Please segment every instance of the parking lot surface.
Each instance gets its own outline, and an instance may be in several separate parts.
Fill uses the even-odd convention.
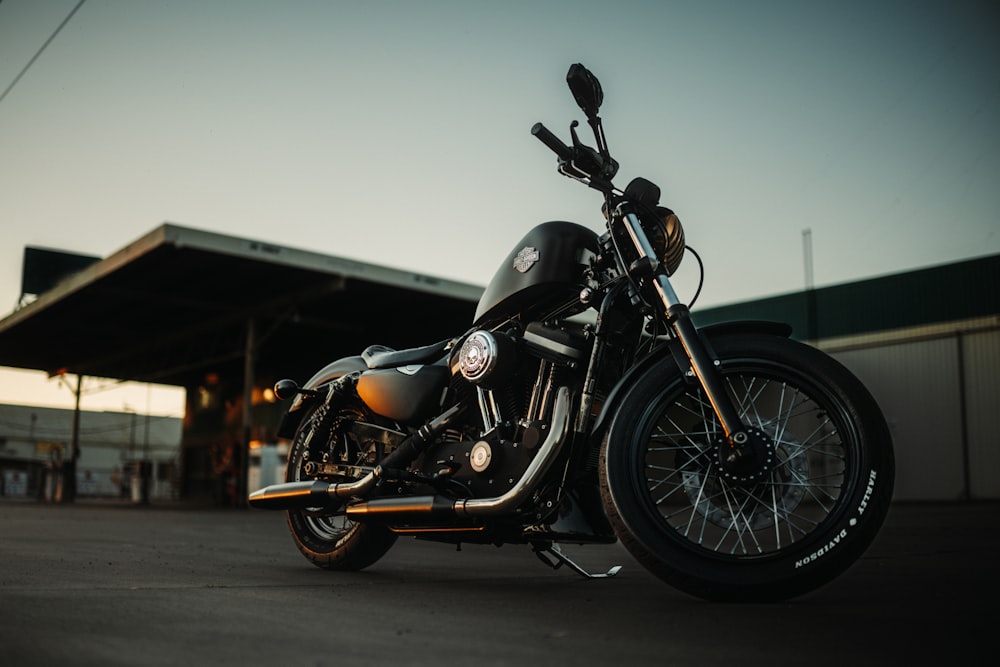
[[[82,502],[68,507],[0,500],[0,664],[7,665],[400,665],[811,665],[903,665],[976,664],[993,652],[996,596],[1000,588],[995,559],[1000,548],[1000,503],[894,505],[878,541],[846,574],[820,590],[791,601],[773,604],[723,604],[703,602],[673,590],[646,572],[619,546],[565,546],[566,553],[595,572],[620,563],[624,570],[614,579],[586,581],[565,568],[550,570],[524,546],[450,546],[401,538],[386,557],[362,573],[329,573],[312,566],[296,551],[280,513]]]

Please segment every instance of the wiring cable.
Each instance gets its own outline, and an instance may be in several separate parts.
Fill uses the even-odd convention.
[[[87,0],[80,0],[69,13],[18,74],[14,79],[0,95],[0,104],[5,98],[25,74],[73,16]]]

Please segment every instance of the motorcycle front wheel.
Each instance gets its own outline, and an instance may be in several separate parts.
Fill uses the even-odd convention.
[[[870,546],[886,515],[892,495],[894,465],[890,434],[878,405],[858,379],[839,363],[814,348],[781,337],[731,334],[711,340],[723,383],[747,430],[756,434],[766,461],[753,475],[734,480],[722,463],[726,445],[717,418],[699,385],[684,378],[671,358],[660,360],[641,376],[626,395],[602,443],[600,472],[602,493],[611,522],[624,545],[641,564],[672,586],[703,599],[735,601],[773,601],[801,595],[822,585],[846,570]]]
[[[396,540],[396,535],[380,525],[357,523],[347,518],[346,514],[325,508],[307,508],[287,511],[287,521],[294,541],[300,552],[317,566],[325,569],[350,571],[363,569],[374,563],[386,553]],[[368,417],[360,407],[343,406],[324,418],[324,408],[313,408],[303,419],[293,438],[286,469],[285,482],[319,479],[332,482],[353,481],[348,477],[340,477],[314,472],[322,467],[342,465],[343,469],[362,469],[371,463],[369,446],[357,440],[351,432],[350,423]],[[307,435],[312,429],[316,431],[310,440]]]

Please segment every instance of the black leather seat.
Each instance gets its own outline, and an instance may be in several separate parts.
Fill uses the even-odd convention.
[[[447,339],[431,345],[398,351],[382,345],[371,345],[363,351],[361,356],[369,369],[392,368],[415,364],[425,364],[438,361],[450,343],[452,339]]]

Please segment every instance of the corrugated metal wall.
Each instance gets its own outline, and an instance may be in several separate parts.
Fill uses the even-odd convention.
[[[1000,329],[991,331],[966,334],[961,337],[964,361],[967,411],[967,435],[969,456],[970,497],[977,499],[1000,499],[1000,439],[998,425],[1000,421]]]
[[[812,342],[841,360],[870,387],[886,414],[895,440],[897,467],[896,499],[905,500],[1000,499],[1000,439],[997,424],[1000,413],[1000,255],[991,255],[923,269],[693,312],[697,326],[742,319],[767,319],[792,324],[795,338]]]
[[[938,327],[932,332],[919,328],[866,336],[865,340],[822,342],[818,345],[847,366],[867,385],[882,408],[893,435],[897,464],[895,500],[933,500],[1000,499],[1000,440],[997,436],[996,422],[1000,409],[1000,328],[969,332],[968,324],[956,323],[952,326]]]

